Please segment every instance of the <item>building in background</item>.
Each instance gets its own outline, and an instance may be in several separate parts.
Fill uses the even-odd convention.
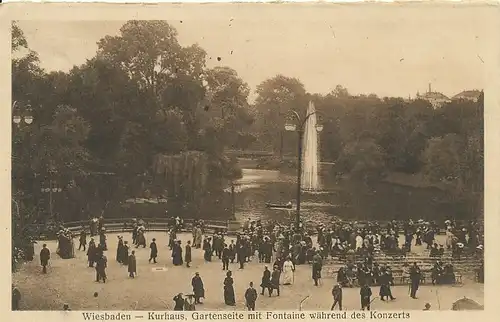
[[[435,109],[442,107],[445,104],[451,101],[452,100],[445,95],[439,92],[433,92],[431,88],[431,84],[429,84],[429,88],[427,92],[423,94],[421,94],[417,92],[416,99],[421,99],[429,102],[433,107]]]
[[[452,97],[452,100],[469,100],[475,102],[477,102],[478,101],[480,97],[482,92],[478,90],[465,90],[467,91],[463,91],[456,95]]]

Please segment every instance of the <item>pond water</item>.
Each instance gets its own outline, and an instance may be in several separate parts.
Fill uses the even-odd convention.
[[[416,188],[384,182],[368,187],[346,181],[337,181],[331,171],[331,165],[321,165],[320,177],[322,188],[320,192],[312,193],[303,191],[301,199],[301,215],[304,220],[319,220],[327,222],[335,218],[364,220],[369,219],[387,220],[408,218],[419,219],[433,219],[442,218],[453,213],[452,207],[441,202],[444,196],[442,191],[432,188]],[[235,208],[237,221],[242,221],[247,218],[254,219],[286,221],[295,219],[296,181],[296,175],[293,169],[285,171],[271,170],[264,170],[252,168],[252,162],[248,160],[240,161],[243,171],[243,177],[235,183]],[[290,201],[294,204],[292,210],[266,208],[266,202],[285,204]]]

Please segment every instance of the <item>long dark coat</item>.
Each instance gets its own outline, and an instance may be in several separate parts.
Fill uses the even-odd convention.
[[[172,254],[173,265],[178,266],[183,264],[182,251],[182,247],[178,244],[173,245]]]
[[[185,261],[186,263],[190,263],[192,260],[192,256],[191,247],[190,245],[186,245],[185,248]]]
[[[270,271],[266,269],[263,273],[261,284],[260,286],[264,288],[270,287],[271,283],[271,273]]]
[[[270,286],[275,289],[279,289],[279,285],[280,281],[281,271],[279,270],[274,270],[272,273],[271,277],[271,281]]]
[[[48,248],[43,248],[40,252],[40,257],[41,265],[44,266],[48,265],[48,262],[50,258],[50,252]]]
[[[135,255],[131,254],[128,258],[128,272],[131,273],[136,273],[136,259]]]
[[[196,298],[204,298],[205,296],[205,292],[203,282],[200,276],[195,276],[192,278],[192,282],[193,292]]]
[[[122,263],[123,261],[123,255],[122,257],[123,251],[124,243],[122,239],[119,239],[118,246],[117,245],[116,260],[117,262]]]
[[[235,303],[235,299],[234,286],[233,288],[234,281],[232,277],[226,277],[224,281],[224,296],[225,304],[228,305],[234,305]]]
[[[151,242],[150,247],[150,257],[152,258],[157,257],[158,253],[158,251],[157,247],[156,242]]]

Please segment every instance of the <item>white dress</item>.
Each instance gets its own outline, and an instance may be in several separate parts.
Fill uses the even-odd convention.
[[[362,248],[363,243],[363,239],[359,234],[356,238],[356,249],[358,249]]]
[[[288,260],[284,262],[283,269],[283,284],[291,284],[293,281],[293,263],[290,261]]]

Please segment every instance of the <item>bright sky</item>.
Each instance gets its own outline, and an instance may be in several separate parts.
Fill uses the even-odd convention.
[[[278,74],[299,78],[311,93],[328,93],[338,84],[347,87],[351,93],[375,93],[381,96],[414,96],[417,91],[424,92],[432,82],[432,89],[450,96],[467,89],[483,89],[485,85],[485,70],[483,61],[495,59],[491,45],[496,44],[492,13],[478,7],[438,9],[426,8],[402,8],[398,5],[382,8],[351,6],[310,7],[300,9],[269,4],[265,10],[249,9],[221,13],[203,6],[189,12],[181,21],[177,16],[169,22],[178,29],[180,42],[185,45],[197,43],[203,47],[211,58],[208,62],[209,67],[224,65],[234,68],[253,89],[262,81]],[[26,21],[17,22],[25,33],[31,48],[39,53],[43,67],[48,71],[57,70],[67,71],[74,65],[80,65],[95,54],[98,40],[107,35],[117,35],[124,21]],[[223,60],[217,61],[219,55]]]

